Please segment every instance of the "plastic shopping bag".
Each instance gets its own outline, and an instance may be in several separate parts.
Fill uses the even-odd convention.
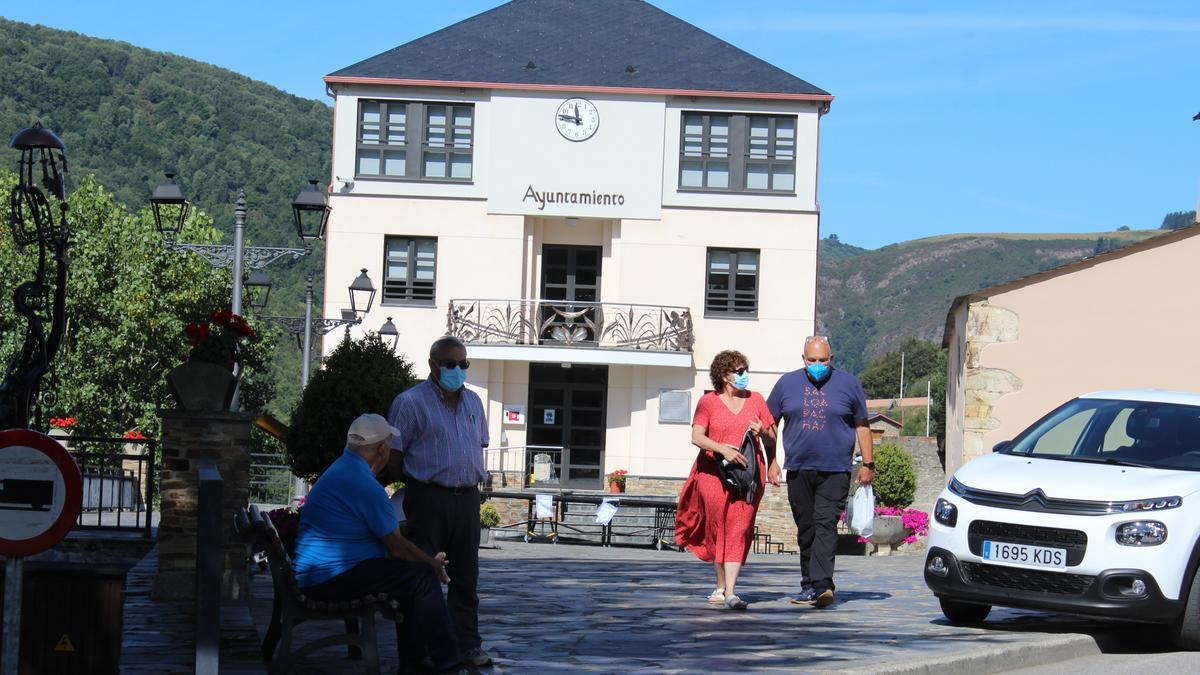
[[[872,486],[868,484],[859,487],[850,500],[847,507],[847,519],[850,529],[856,534],[864,538],[870,538],[873,533],[873,522],[875,507],[875,498]]]

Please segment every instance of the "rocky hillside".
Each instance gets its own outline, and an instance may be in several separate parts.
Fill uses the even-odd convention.
[[[822,240],[818,297],[818,328],[833,337],[842,367],[858,372],[873,357],[897,347],[909,336],[940,342],[946,314],[953,297],[1001,283],[1162,233],[1159,229],[1088,234],[990,235],[947,235],[893,244],[877,250],[863,251],[837,241]],[[827,247],[837,254],[827,256]]]

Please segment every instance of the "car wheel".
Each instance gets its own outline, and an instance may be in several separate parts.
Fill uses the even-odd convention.
[[[1171,626],[1171,634],[1172,640],[1176,647],[1180,649],[1195,651],[1200,650],[1200,573],[1194,573],[1186,599],[1184,610]]]
[[[950,622],[957,624],[974,624],[983,622],[991,611],[991,605],[967,603],[939,596],[939,602],[943,613]]]

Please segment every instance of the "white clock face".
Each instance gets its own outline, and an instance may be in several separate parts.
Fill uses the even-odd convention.
[[[568,99],[561,104],[556,111],[555,120],[556,127],[562,136],[571,141],[585,141],[594,135],[598,129],[599,119],[596,107],[588,100],[576,97]]]

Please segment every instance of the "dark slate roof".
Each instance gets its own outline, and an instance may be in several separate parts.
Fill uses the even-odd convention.
[[[639,0],[515,0],[330,74],[328,79],[365,78],[554,86],[607,87],[828,96],[827,92],[643,1]]]

